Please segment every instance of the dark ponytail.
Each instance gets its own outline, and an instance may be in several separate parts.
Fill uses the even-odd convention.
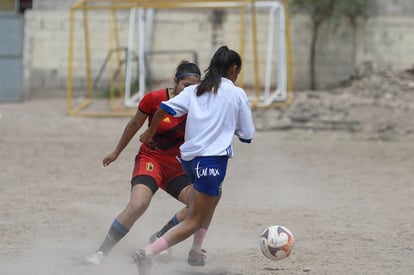
[[[229,69],[234,65],[237,65],[240,69],[242,63],[240,55],[236,52],[230,49],[226,46],[222,46],[216,51],[211,60],[209,67],[205,70],[206,74],[197,88],[197,96],[200,96],[206,92],[212,92],[217,93],[219,86],[221,82],[221,77],[225,77]]]

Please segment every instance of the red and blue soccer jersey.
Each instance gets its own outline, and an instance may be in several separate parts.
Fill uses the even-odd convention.
[[[168,192],[168,185],[174,180],[184,175],[181,165],[175,156],[180,156],[180,152],[179,148],[184,141],[186,117],[174,117],[167,114],[158,127],[151,143],[151,144],[142,143],[139,151],[135,159],[135,163],[132,176],[132,180],[137,177],[142,176],[148,176],[154,179],[157,186]],[[163,90],[154,91],[147,94],[141,99],[138,108],[142,113],[148,115],[148,124],[150,125],[154,114],[158,109],[161,102],[167,100],[172,97],[172,89],[161,89]],[[186,179],[185,182],[179,182],[180,186],[174,186],[180,190],[190,183]],[[145,179],[141,178],[141,181]]]
[[[146,146],[152,149],[162,150],[165,153],[169,155],[180,156],[180,152],[179,148],[184,141],[186,117],[186,115],[181,117],[174,117],[168,114],[167,114],[158,127],[154,136],[151,144],[142,144],[142,146]],[[168,88],[150,92],[147,94],[140,100],[138,108],[143,113],[148,115],[148,125],[150,125],[154,114],[158,109],[162,101],[166,101],[171,98],[172,89]]]

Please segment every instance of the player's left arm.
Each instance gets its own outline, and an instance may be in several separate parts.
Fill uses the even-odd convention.
[[[161,102],[160,106],[154,114],[150,125],[144,133],[140,135],[139,140],[143,143],[150,143],[152,139],[156,132],[156,130],[159,125],[164,117],[168,114],[175,116],[181,116],[187,113],[188,109],[179,108],[179,106],[183,104],[182,101],[188,105],[189,99],[188,93],[184,92],[189,88],[187,86],[181,93],[174,97],[166,101]]]
[[[243,95],[244,95],[241,99],[240,107],[237,124],[237,128],[235,133],[239,138],[240,141],[246,143],[251,143],[255,129],[249,102],[247,97],[244,93]]]
[[[160,123],[167,113],[168,112],[161,108],[159,108],[154,114],[152,118],[152,120],[150,126],[141,134],[139,138],[140,142],[145,143],[149,143],[153,140],[152,139],[156,132],[156,130]]]

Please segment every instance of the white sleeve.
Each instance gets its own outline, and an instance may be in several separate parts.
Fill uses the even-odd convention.
[[[247,97],[245,93],[243,91],[243,95],[241,98],[239,114],[237,124],[236,134],[242,142],[250,143],[253,137],[253,135],[255,131],[254,123],[253,122],[252,115],[249,102]]]
[[[191,95],[194,91],[192,86],[190,86],[185,88],[182,92],[167,101],[162,102],[160,107],[166,111],[171,115],[178,117],[182,116],[188,113],[189,105],[191,99]]]

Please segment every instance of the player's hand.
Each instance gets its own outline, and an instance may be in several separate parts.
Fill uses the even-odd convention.
[[[151,142],[153,137],[155,133],[149,128],[147,129],[140,135],[139,139],[141,143],[149,143]]]
[[[103,159],[103,166],[105,167],[109,165],[109,164],[117,159],[118,156],[119,155],[115,153],[117,152],[112,152]]]

